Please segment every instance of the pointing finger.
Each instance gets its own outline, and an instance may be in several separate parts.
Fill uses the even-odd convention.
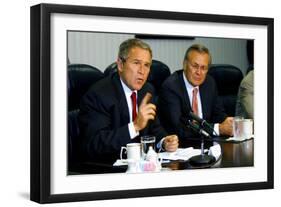
[[[149,101],[150,101],[152,97],[151,93],[146,93],[146,94],[141,103],[140,106],[147,105],[145,104],[149,103]]]

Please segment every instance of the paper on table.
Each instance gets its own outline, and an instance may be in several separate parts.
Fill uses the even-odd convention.
[[[185,160],[185,161],[192,157],[196,155],[200,155],[201,154],[201,150],[199,149],[195,149],[192,147],[188,147],[190,148],[180,148],[175,152],[164,152],[158,153],[158,157],[161,159],[172,160]],[[121,160],[119,159],[112,165],[115,166],[121,166],[128,165],[128,163],[126,159]],[[205,148],[205,152],[207,151]]]
[[[171,160],[185,160],[185,161],[194,156],[202,154],[200,149],[195,149],[192,147],[188,147],[190,148],[180,148],[175,152],[163,152],[159,153],[159,158]],[[209,151],[205,149],[204,151],[206,152]]]
[[[244,138],[230,137],[227,139],[225,140],[228,141],[244,141],[249,139],[254,138],[254,135],[251,135],[251,136]]]
[[[114,162],[113,166],[124,166],[128,165],[128,163],[127,159],[124,159],[120,160],[122,159],[117,159],[115,163]]]
[[[218,144],[215,145],[211,147],[210,148],[208,154],[209,155],[211,155],[215,157],[217,161],[220,157],[221,155],[221,146]]]

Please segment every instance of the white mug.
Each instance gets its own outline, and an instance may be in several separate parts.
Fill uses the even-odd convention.
[[[251,119],[245,119],[242,117],[234,117],[233,128],[233,134],[236,139],[244,139],[251,138],[251,137],[253,134],[253,120]]]
[[[123,159],[122,154],[123,154],[123,150],[126,150],[127,156],[127,160],[136,160],[136,161],[140,160],[141,156],[141,147],[140,143],[129,143],[125,146],[127,147],[121,147],[120,156],[121,161]]]
[[[137,173],[142,172],[140,166],[140,162],[141,161],[137,160],[128,159],[128,167],[126,173]]]

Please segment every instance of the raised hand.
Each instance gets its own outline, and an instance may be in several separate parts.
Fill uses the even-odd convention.
[[[136,118],[134,121],[134,126],[137,131],[139,131],[146,127],[148,123],[149,120],[154,120],[156,115],[156,106],[153,104],[148,102],[151,100],[152,96],[150,93],[146,93],[146,94],[141,103],[138,109],[138,113]]]

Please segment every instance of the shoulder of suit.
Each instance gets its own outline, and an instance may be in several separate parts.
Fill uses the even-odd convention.
[[[243,79],[241,82],[241,87],[253,87],[254,77],[253,71],[250,71]]]
[[[104,95],[109,92],[110,93],[111,93],[115,90],[113,90],[114,86],[112,79],[112,77],[110,76],[108,76],[98,81],[90,87],[90,88],[87,93],[89,94]]]
[[[174,72],[164,81],[163,86],[168,87],[172,87],[177,85],[182,81],[180,81],[182,77],[181,77],[183,73],[183,70],[178,70]]]
[[[204,84],[215,84],[216,83],[215,80],[211,75],[207,74],[206,77],[205,82],[204,80]]]
[[[211,76],[207,74],[205,81],[204,80],[203,84],[200,85],[200,89],[203,90],[211,91],[216,90],[217,90],[217,86],[214,78]]]
[[[155,93],[155,89],[153,85],[151,83],[147,82],[143,85],[143,86],[141,90],[140,91],[144,92],[148,92],[152,94],[153,96]]]

